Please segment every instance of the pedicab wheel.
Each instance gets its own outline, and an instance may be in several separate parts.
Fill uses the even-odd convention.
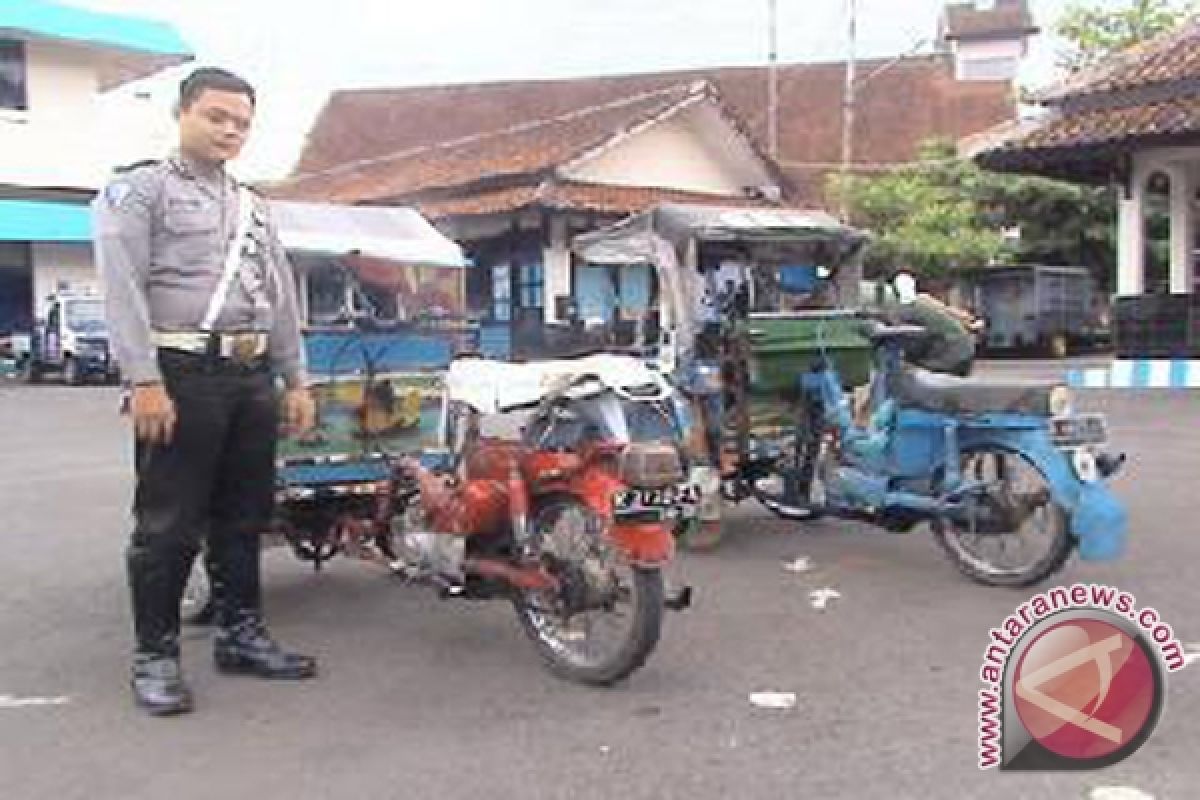
[[[784,444],[774,469],[764,475],[746,481],[747,492],[764,507],[779,518],[791,521],[806,521],[822,517],[825,500],[824,489],[820,479],[819,459],[821,455],[821,438],[812,423],[814,410],[803,404],[797,404],[793,412],[793,431]]]
[[[202,557],[197,557],[194,562],[186,584],[181,602],[180,617],[184,624],[196,626],[212,625],[215,618],[211,583]]]
[[[1007,450],[984,447],[964,452],[962,470],[967,479],[986,483],[990,486],[981,502],[1013,527],[1003,531],[980,531],[980,516],[969,514],[965,520],[937,519],[932,524],[935,539],[962,573],[980,584],[1004,587],[1024,587],[1039,583],[1063,568],[1075,545],[1069,530],[1066,512],[1055,502],[1048,482],[1040,470],[1024,456]]]
[[[596,514],[575,498],[557,498],[544,505],[535,513],[530,530],[534,548],[546,569],[562,583],[557,591],[527,591],[514,596],[514,605],[522,628],[550,670],[562,678],[594,686],[609,686],[622,680],[644,664],[660,638],[664,601],[664,584],[661,570],[630,565],[601,533],[602,523]]]

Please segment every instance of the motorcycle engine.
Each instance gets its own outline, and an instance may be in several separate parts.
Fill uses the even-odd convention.
[[[438,578],[453,583],[461,583],[463,579],[463,565],[466,543],[465,536],[431,530],[429,515],[419,500],[411,505],[401,514],[395,517],[392,524],[393,539],[397,560],[391,567],[414,579]]]

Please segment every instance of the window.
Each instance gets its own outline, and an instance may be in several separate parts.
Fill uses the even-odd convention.
[[[27,91],[25,51],[23,43],[10,40],[0,40],[0,109],[19,110],[27,110]]]
[[[518,306],[525,309],[542,309],[544,304],[543,290],[544,286],[544,272],[542,264],[533,264],[519,267],[517,272],[518,278]]]
[[[975,58],[964,57],[960,65],[961,79],[967,81],[1011,80],[1017,76],[1019,69],[1019,62],[1015,57],[1003,57]]]

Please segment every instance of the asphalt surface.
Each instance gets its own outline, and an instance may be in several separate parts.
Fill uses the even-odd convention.
[[[0,798],[165,798],[707,798],[1079,798],[1102,786],[1136,787],[1159,798],[1200,798],[1199,664],[1171,677],[1165,714],[1155,736],[1128,761],[1098,773],[984,774],[977,769],[977,679],[988,632],[1032,593],[980,588],[960,577],[926,534],[878,535],[846,522],[783,525],[749,504],[738,511],[719,551],[682,556],[679,567],[698,592],[694,609],[668,617],[661,643],[647,665],[621,687],[598,691],[560,681],[542,669],[507,604],[442,601],[426,590],[401,586],[372,567],[344,560],[317,575],[280,548],[265,555],[266,602],[276,637],[320,655],[322,674],[307,684],[272,684],[214,674],[207,632],[191,631],[185,641],[185,668],[197,694],[197,712],[177,719],[149,719],[132,708],[126,686],[130,640],[121,555],[128,524],[130,448],[113,389],[0,386],[0,509]],[[1105,392],[1080,395],[1079,406],[1108,412],[1114,446],[1129,452],[1131,462],[1115,489],[1129,504],[1133,531],[1128,556],[1117,563],[1071,563],[1056,582],[1093,581],[1120,586],[1159,610],[1184,642],[1200,642],[1196,481],[1200,473],[1200,393]],[[1007,361],[984,370],[1027,378],[1060,374],[1062,365]],[[755,708],[748,695],[761,691],[795,692],[798,704],[788,711]],[[809,592],[829,588],[841,594],[815,609]],[[809,572],[792,573],[783,566],[801,556],[810,560]]]

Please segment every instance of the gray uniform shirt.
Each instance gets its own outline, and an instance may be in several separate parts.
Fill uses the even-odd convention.
[[[135,384],[161,380],[151,331],[198,331],[211,298],[223,272],[227,253],[238,226],[238,184],[225,172],[202,172],[177,155],[165,161],[141,165],[115,178],[93,201],[94,244],[97,264],[105,292],[106,310],[112,345],[126,377]],[[249,240],[243,245],[242,264],[214,328],[222,332],[268,331],[272,368],[291,385],[302,385],[306,381],[304,356],[293,274],[263,199],[256,195]]]

